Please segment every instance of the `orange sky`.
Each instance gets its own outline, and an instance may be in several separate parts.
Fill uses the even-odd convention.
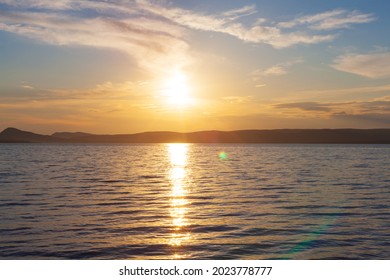
[[[16,2],[0,0],[0,76],[0,130],[10,126],[42,133],[52,133],[56,131],[82,131],[96,133],[129,133],[156,130],[184,131],[289,128],[390,128],[390,57],[388,32],[390,24],[386,11],[390,4],[375,0],[377,5],[364,5],[362,1],[330,2],[307,6],[301,1],[239,1],[150,1],[144,0],[113,3],[90,1],[64,1],[24,0]]]

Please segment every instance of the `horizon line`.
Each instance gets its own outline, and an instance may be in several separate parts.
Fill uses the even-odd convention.
[[[214,129],[196,130],[186,131],[164,130],[150,130],[135,132],[127,132],[105,133],[101,133],[82,131],[55,131],[50,134],[44,134],[40,132],[35,132],[32,130],[28,130],[22,129],[12,126],[2,129],[0,132],[1,133],[9,129],[13,129],[26,132],[29,132],[42,135],[47,135],[51,136],[56,133],[81,133],[95,135],[127,135],[147,133],[177,133],[184,134],[206,132],[229,132],[252,131],[270,131],[293,130],[307,130],[305,131],[312,130],[390,130],[390,127],[361,128],[346,127],[338,128],[332,128],[328,127],[324,128],[252,128],[242,129],[224,130]]]

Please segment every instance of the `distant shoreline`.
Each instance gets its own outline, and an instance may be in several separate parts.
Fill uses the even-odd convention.
[[[200,143],[263,144],[390,144],[390,129],[285,129],[263,130],[212,131],[202,131],[185,133],[164,131],[156,132],[147,132],[131,134],[102,135],[79,132],[57,132],[51,135],[43,135],[21,130],[14,128],[8,128],[0,133],[0,143],[108,143],[137,143],[141,144],[146,143]]]

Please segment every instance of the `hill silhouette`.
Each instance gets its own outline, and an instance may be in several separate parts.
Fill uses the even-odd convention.
[[[14,142],[23,143],[47,143],[56,142],[56,139],[50,136],[37,134],[31,132],[25,131],[20,130],[15,128],[10,127],[3,130],[0,134],[0,142],[6,142],[10,143]]]
[[[185,133],[163,131],[147,132],[132,134],[102,135],[98,135],[80,132],[58,132],[51,135],[42,135],[20,130],[15,128],[8,128],[0,133],[0,142],[5,143],[173,143],[177,142],[196,143],[297,143],[318,144],[322,143],[357,144],[390,144],[390,129],[286,129],[264,130],[248,130],[226,131],[204,131]]]
[[[51,135],[52,136],[58,138],[66,139],[79,138],[88,136],[92,136],[93,134],[81,132],[56,132]]]

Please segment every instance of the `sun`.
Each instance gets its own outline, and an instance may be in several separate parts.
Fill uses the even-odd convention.
[[[171,105],[182,107],[190,105],[192,102],[190,95],[190,88],[188,78],[184,73],[180,71],[176,71],[165,81],[163,89],[163,95],[167,102]]]

